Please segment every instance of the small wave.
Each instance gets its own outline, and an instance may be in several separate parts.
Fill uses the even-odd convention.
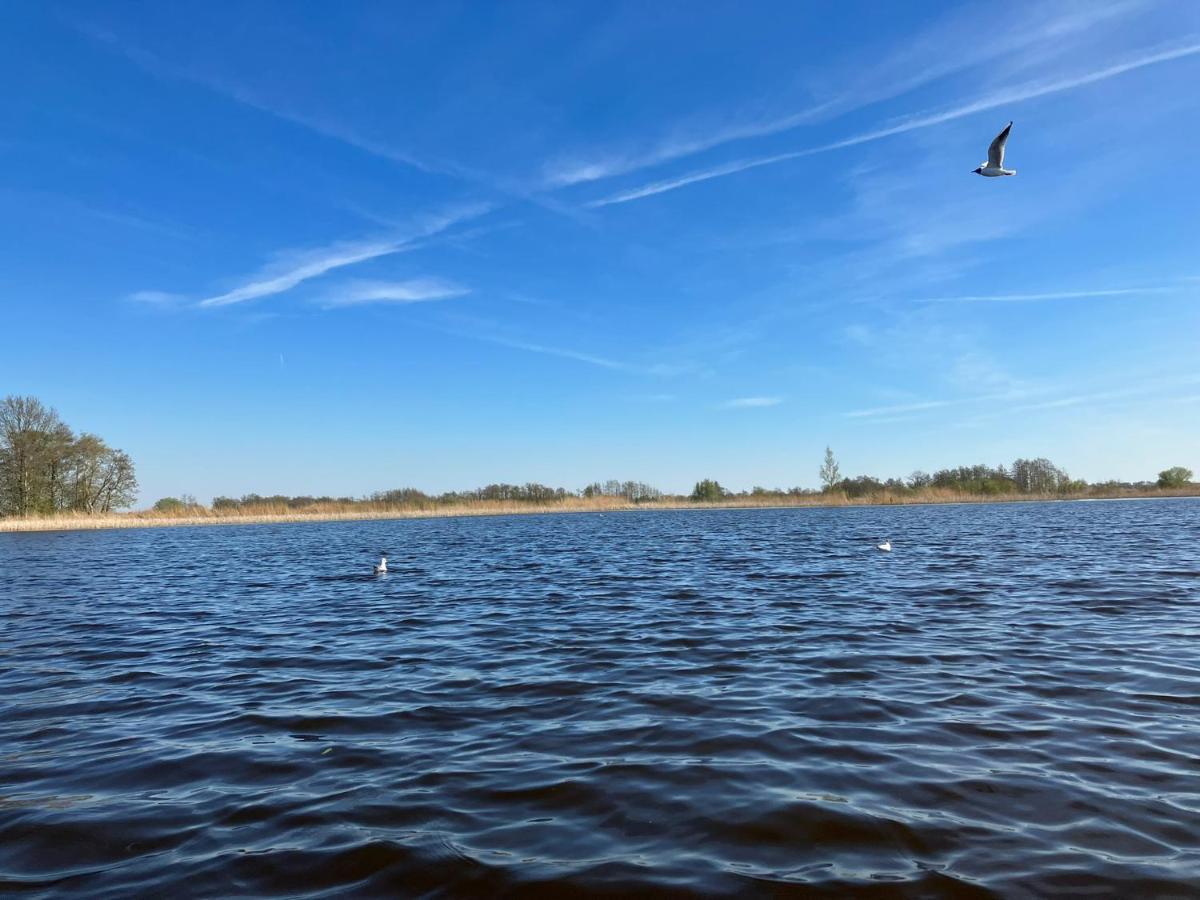
[[[0,540],[0,633],[0,891],[90,896],[700,896],[956,897],[1077,895],[1189,896],[1200,879],[1194,739],[1200,679],[1194,527],[1200,501],[1129,504],[753,511],[730,515],[647,513],[612,519],[523,519],[332,524],[293,529],[148,530]],[[421,565],[396,566],[386,579],[346,567],[368,548],[400,545]],[[904,552],[879,560],[868,537],[904,533]],[[188,557],[187,577],[163,571],[164,559]],[[56,564],[66,554],[80,564],[65,576]],[[1086,538],[1107,534],[1102,552]]]

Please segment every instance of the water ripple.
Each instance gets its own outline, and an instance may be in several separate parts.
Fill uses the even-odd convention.
[[[963,897],[1081,895],[1196,897],[1200,883],[1200,501],[648,513],[0,535],[0,892],[134,896],[748,896]],[[392,572],[377,579],[368,568],[381,547],[391,550]],[[892,555],[872,552],[877,536],[893,535]]]

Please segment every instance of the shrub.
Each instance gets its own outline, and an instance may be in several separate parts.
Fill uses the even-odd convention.
[[[1190,483],[1193,476],[1193,472],[1185,467],[1179,466],[1175,466],[1159,473],[1157,484],[1159,488],[1176,488],[1183,487]]]
[[[689,499],[699,502],[713,502],[721,500],[728,492],[715,480],[709,479],[705,479],[697,483]]]

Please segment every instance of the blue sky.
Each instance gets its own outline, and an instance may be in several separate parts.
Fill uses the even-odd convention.
[[[1176,463],[1200,470],[1200,220],[1200,3],[1124,1],[1043,4],[717,3],[3,4],[0,16],[0,393],[32,393],[135,457],[146,502],[167,494],[358,493],[404,485],[439,491],[503,480],[579,487],[593,479],[635,478],[678,491],[707,476],[733,487],[815,485],[823,447],[832,445],[846,474],[905,475],[914,469],[1046,455],[1078,477],[1140,479]],[[972,176],[992,137],[1011,119],[1010,179]]]

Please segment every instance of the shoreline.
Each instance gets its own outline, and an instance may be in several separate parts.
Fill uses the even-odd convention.
[[[829,500],[803,498],[793,502],[780,502],[778,498],[756,502],[746,498],[719,502],[661,501],[642,503],[576,500],[544,505],[500,502],[440,508],[408,508],[299,512],[275,512],[162,516],[144,512],[16,518],[0,518],[0,533],[23,533],[92,530],[115,530],[145,528],[372,521],[414,519],[529,515],[730,509],[734,510],[908,506],[939,506],[943,505],[1186,499],[1200,497],[1200,491],[1164,491],[1087,497],[1052,495],[1028,495],[1012,497],[983,497],[968,495],[933,497],[840,498]]]

